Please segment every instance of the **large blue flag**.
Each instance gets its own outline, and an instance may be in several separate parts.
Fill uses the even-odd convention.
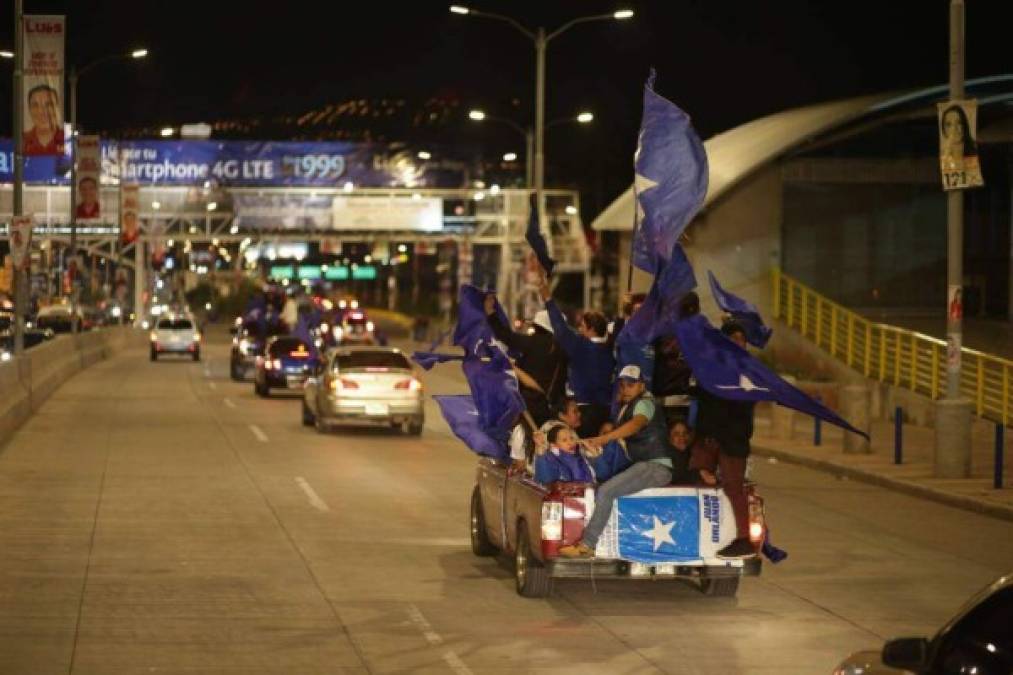
[[[545,271],[547,275],[551,274],[556,263],[549,255],[547,243],[540,229],[536,195],[532,195],[530,201],[529,207],[530,211],[529,219],[525,235],[527,241],[533,250],[540,264]]]
[[[688,115],[675,105],[654,91],[655,73],[652,69],[645,86],[643,116],[635,159],[636,228],[633,243],[632,264],[653,275],[661,264],[671,259],[675,244],[690,221],[703,204],[708,184],[708,164],[704,146],[692,126]]]
[[[704,315],[697,315],[674,322],[671,326],[687,361],[698,383],[711,394],[725,399],[753,401],[774,401],[784,406],[816,417],[847,430],[868,438],[867,434],[857,429],[825,406],[781,378],[711,325]]]
[[[695,274],[681,245],[676,243],[673,249],[671,260],[662,264],[655,277],[647,297],[635,314],[628,320],[617,338],[617,344],[647,344],[664,334],[669,324],[678,318],[678,302],[687,293],[697,287]]]
[[[291,334],[299,339],[306,344],[311,354],[313,360],[319,359],[319,354],[312,331],[313,325],[313,316],[308,313],[300,313],[297,323]]]
[[[708,271],[708,275],[711,289],[716,302],[721,309],[730,314],[733,319],[742,326],[745,332],[747,342],[761,349],[766,346],[772,334],[772,329],[765,325],[755,305],[723,289],[712,272]]]
[[[458,322],[454,334],[453,342],[465,350],[463,370],[469,385],[482,429],[496,441],[505,441],[525,407],[523,399],[520,395],[518,381],[503,345],[496,341],[485,315],[483,304],[486,293],[474,286],[466,285],[460,289]],[[497,302],[496,311],[505,325],[509,325],[506,314]]]
[[[442,414],[454,434],[470,449],[477,454],[491,457],[504,461],[508,461],[510,453],[506,443],[494,439],[488,435],[479,422],[480,416],[474,401],[470,395],[437,395],[433,397],[440,407]]]

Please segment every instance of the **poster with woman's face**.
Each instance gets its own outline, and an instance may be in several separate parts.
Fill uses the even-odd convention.
[[[938,104],[938,120],[940,139],[940,158],[943,190],[964,189],[983,186],[983,182],[976,143],[976,100],[948,101]]]

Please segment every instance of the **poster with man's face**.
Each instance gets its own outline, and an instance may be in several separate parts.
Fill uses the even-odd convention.
[[[101,216],[100,191],[101,159],[100,140],[98,136],[82,135],[77,138],[76,154],[75,158],[78,166],[75,211],[76,220],[81,221],[98,220]]]
[[[983,186],[983,182],[976,143],[976,118],[977,106],[975,100],[942,102],[938,104],[938,119],[940,143],[940,160],[943,190],[964,189]]]
[[[58,15],[25,15],[23,19],[24,69],[23,134],[24,152],[25,156],[64,155],[63,108],[63,85],[65,17]]]

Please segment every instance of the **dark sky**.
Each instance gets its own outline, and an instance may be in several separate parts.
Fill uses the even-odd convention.
[[[529,40],[504,23],[449,14],[448,3],[437,0],[349,2],[138,0],[72,1],[25,0],[26,13],[68,13],[68,54],[79,65],[108,53],[144,44],[152,51],[147,63],[123,63],[95,70],[81,81],[79,115],[84,127],[107,129],[300,111],[357,96],[390,96],[422,101],[433,95],[450,96],[527,124],[533,115],[534,49]],[[658,90],[689,112],[703,138],[767,113],[804,104],[865,93],[946,81],[948,0],[881,0],[863,3],[822,0],[645,0],[621,3],[592,0],[476,0],[473,7],[511,15],[529,26],[557,27],[570,18],[628,7],[636,11],[634,20],[578,25],[548,45],[548,119],[568,115],[586,107],[596,112],[594,128],[557,128],[549,135],[547,151],[551,183],[580,183],[593,213],[629,183],[644,78],[651,64],[658,69]],[[1013,71],[1013,3],[1009,0],[967,0],[968,77]],[[508,130],[491,143],[490,152],[516,145]],[[11,18],[0,29],[0,45],[13,45]],[[493,132],[462,128],[462,139]],[[0,113],[0,128],[10,129],[9,110]],[[9,65],[0,75],[0,86],[10,87]]]

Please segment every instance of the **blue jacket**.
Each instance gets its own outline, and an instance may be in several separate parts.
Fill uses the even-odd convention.
[[[544,485],[559,481],[566,482],[578,482],[595,483],[595,475],[587,460],[579,452],[571,453],[551,449],[544,454],[536,456],[534,463],[534,477],[536,481]]]
[[[603,446],[601,454],[591,462],[598,482],[604,482],[629,467],[631,463],[625,451],[619,441],[611,441]]]
[[[569,365],[569,384],[578,403],[609,406],[611,401],[612,379],[615,368],[615,361],[610,346],[604,342],[596,343],[580,335],[569,326],[561,311],[552,299],[546,302],[546,307],[554,333],[554,337],[568,357]]]

